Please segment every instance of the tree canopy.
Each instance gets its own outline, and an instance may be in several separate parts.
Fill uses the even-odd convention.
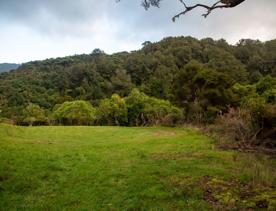
[[[55,118],[59,123],[72,125],[72,124],[76,125],[80,125],[84,124],[86,125],[93,124],[94,120],[97,119],[95,115],[96,111],[89,102],[78,100],[79,101],[65,102],[60,105],[56,105],[54,109],[53,114]]]
[[[18,70],[0,74],[0,112],[1,118],[8,118],[19,124],[62,124],[69,125],[74,124],[121,125],[128,126],[161,124],[174,125],[178,122],[191,122],[200,124],[213,123],[220,116],[228,112],[230,108],[241,108],[250,109],[256,125],[263,129],[263,137],[268,136],[273,130],[275,104],[276,50],[275,52],[276,40],[264,42],[247,39],[240,40],[236,45],[230,45],[224,39],[216,40],[209,38],[199,40],[191,37],[169,37],[155,43],[145,42],[141,50],[130,52],[122,52],[109,55],[98,49],[87,55],[79,55],[61,58],[30,62],[21,65]]]

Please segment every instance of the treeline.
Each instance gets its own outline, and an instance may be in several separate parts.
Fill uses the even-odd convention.
[[[257,40],[242,40],[235,45],[230,45],[224,40],[214,40],[209,38],[200,40],[190,37],[180,37],[174,38],[170,37],[156,43],[144,42],[141,51],[125,52],[108,55],[99,49],[95,49],[91,54],[75,56],[31,62],[22,65],[16,71],[0,74],[0,116],[10,119],[21,124],[22,120],[27,119],[26,115],[31,107],[36,107],[42,109],[48,121],[61,124],[86,124],[87,120],[77,120],[55,116],[65,112],[60,110],[65,102],[67,106],[75,102],[84,101],[91,104],[92,110],[96,109],[96,117],[88,124],[137,125],[159,124],[160,120],[154,115],[145,115],[145,111],[139,113],[139,119],[128,106],[128,99],[132,94],[133,89],[139,90],[140,95],[150,99],[162,100],[178,108],[182,114],[182,122],[190,122],[200,124],[212,124],[226,119],[226,115],[231,111],[229,118],[236,115],[237,119],[231,119],[233,124],[241,125],[245,122],[252,122],[244,131],[250,131],[250,139],[255,136],[257,140],[275,139],[276,110],[275,105],[276,86],[275,82],[276,72],[276,40],[261,42]],[[115,95],[127,103],[127,118],[112,119],[108,113],[100,115],[101,108],[112,107],[110,101]],[[242,126],[227,125],[227,128],[241,128]],[[150,105],[148,109],[158,109]],[[238,113],[247,113],[242,116]]]
[[[81,100],[66,102],[56,105],[51,112],[45,110],[38,105],[31,103],[24,109],[21,117],[17,120],[17,124],[33,126],[34,125],[103,125],[126,126],[141,126],[160,125],[173,126],[178,124],[183,118],[182,110],[174,106],[168,101],[148,96],[136,89],[133,89],[131,93],[127,97],[123,98],[117,94],[113,94],[110,98],[102,99],[97,107],[92,106],[90,102]]]

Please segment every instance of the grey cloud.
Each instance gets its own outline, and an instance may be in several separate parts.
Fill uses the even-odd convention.
[[[18,0],[0,0],[0,8],[1,16],[6,16],[14,20],[28,21],[31,20],[35,21],[42,17],[43,15],[47,15],[52,16],[58,19],[65,19],[69,21],[76,21],[83,20],[96,12],[99,12],[99,9],[95,7],[94,1],[84,0],[73,1],[69,0],[26,0],[22,1]],[[97,7],[100,7],[104,1],[100,1],[97,3]],[[92,4],[94,7],[94,9],[91,8]],[[91,9],[91,11],[88,10]]]
[[[27,0],[22,1],[20,0],[0,0],[0,20],[22,24],[35,30],[40,31],[43,33],[53,31],[58,33],[69,32],[76,32],[83,27],[83,24],[85,24],[91,20],[95,20],[102,17],[103,13],[107,0],[98,1],[94,0]]]
[[[129,50],[140,45],[144,40],[157,41],[167,36],[193,36],[198,38],[211,37],[216,39],[223,38],[233,43],[242,38],[257,38],[264,40],[276,38],[276,15],[275,11],[276,5],[276,0],[247,0],[236,8],[219,10],[212,12],[208,18],[204,19],[201,15],[205,10],[197,9],[183,16],[173,24],[171,17],[183,9],[178,0],[163,0],[160,8],[152,8],[146,11],[141,7],[141,0],[121,0],[120,4],[112,0],[0,0],[0,22],[1,32],[7,41],[10,31],[3,31],[4,28],[12,27],[12,33],[20,34],[20,28],[26,28],[29,30],[25,36],[36,36],[37,40],[43,40],[46,36],[47,46],[57,46],[67,38],[72,45],[71,53],[75,45],[76,53],[83,53],[76,50],[85,48],[82,46],[93,46],[101,48],[103,44],[112,52],[124,49],[121,48],[127,46],[125,50]],[[217,0],[187,0],[188,3],[212,3]],[[64,52],[65,56],[68,49],[60,44],[60,52]],[[16,40],[10,40],[11,43],[16,43],[15,47],[22,45]],[[36,49],[31,42],[30,45],[29,53],[31,56],[31,50]],[[30,42],[31,39],[26,38],[26,42]]]
[[[276,6],[276,0],[248,0],[237,8],[214,11],[207,19],[201,18],[202,9],[197,9],[182,17],[175,23],[171,22],[171,17],[182,9],[182,5],[176,0],[163,0],[160,9],[152,8],[148,11],[144,11],[140,4],[140,0],[123,0],[118,4],[113,0],[23,0],[0,0],[0,20],[13,21],[21,23],[35,30],[45,33],[53,32],[62,36],[64,33],[73,35],[77,35],[89,33],[89,29],[92,28],[94,23],[103,19],[108,21],[113,25],[117,25],[123,29],[118,29],[118,36],[125,36],[127,35],[136,37],[141,36],[146,37],[147,33],[152,35],[156,34],[160,36],[177,35],[191,35],[199,37],[209,36],[214,37],[225,37],[233,40],[241,32],[248,31],[249,35],[254,28],[262,26],[264,32],[268,32],[271,36],[276,34],[275,24],[276,16],[275,10]],[[211,3],[214,1],[206,0],[201,0],[202,3]]]

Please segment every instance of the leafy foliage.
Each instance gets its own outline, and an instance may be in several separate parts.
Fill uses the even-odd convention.
[[[182,118],[182,111],[178,108],[174,106],[168,101],[148,96],[136,89],[134,89],[131,93],[126,99],[128,110],[129,124],[133,126],[143,125],[147,125],[164,124],[173,125]]]
[[[55,119],[60,123],[67,125],[69,124],[72,125],[72,124],[77,125],[85,124],[87,125],[92,124],[95,119],[95,115],[96,111],[91,105],[89,102],[81,101],[74,101],[70,102],[64,102],[63,104],[55,106],[53,114]]]
[[[95,119],[88,124],[139,125],[163,124],[165,120],[172,122],[186,121],[196,123],[212,123],[220,115],[228,112],[229,108],[245,107],[249,109],[252,114],[255,124],[265,128],[258,136],[264,136],[275,127],[274,120],[275,95],[276,57],[276,40],[264,42],[256,40],[243,39],[235,45],[230,45],[224,40],[215,40],[208,38],[200,40],[190,37],[168,37],[157,43],[146,41],[140,51],[122,52],[109,55],[96,48],[90,55],[81,55],[26,63],[20,66],[18,70],[0,74],[0,108],[2,117],[11,119],[20,123],[27,117],[23,111],[31,104],[39,106],[45,113],[50,124],[56,117],[50,113],[56,112],[57,106],[66,102],[85,101],[98,108]],[[87,124],[86,120],[74,123],[73,116],[68,117],[64,119],[61,115],[58,121],[65,124]]]
[[[127,107],[124,99],[122,98],[117,94],[113,94],[110,99],[107,99],[101,100],[100,104],[98,108],[98,115],[99,121],[101,124],[110,125],[126,125],[127,123]]]
[[[32,126],[34,123],[37,124],[42,123],[42,124],[46,122],[47,120],[46,116],[45,115],[45,111],[42,109],[37,105],[33,104],[29,104],[25,109],[23,112],[23,116],[24,116],[23,122],[24,122]]]

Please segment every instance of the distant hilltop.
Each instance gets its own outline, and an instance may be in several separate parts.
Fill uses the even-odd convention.
[[[11,70],[17,69],[20,65],[19,64],[11,63],[0,63],[0,73],[5,72],[7,72]]]

